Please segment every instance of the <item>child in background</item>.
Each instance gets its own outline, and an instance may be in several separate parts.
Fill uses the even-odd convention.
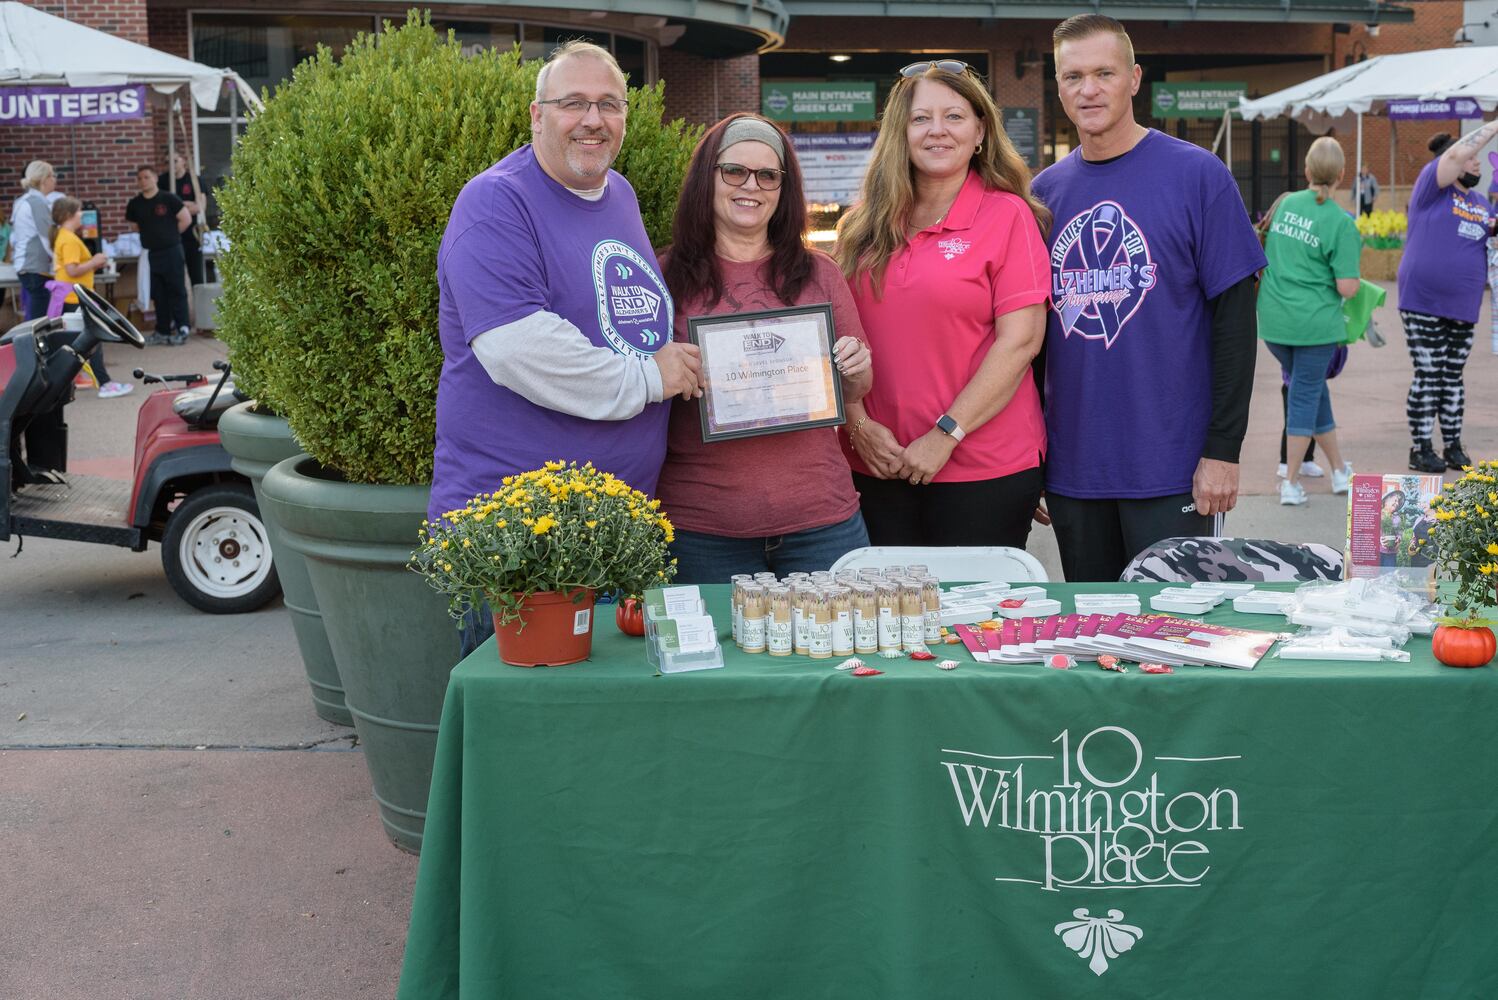
[[[92,290],[95,272],[107,265],[107,258],[102,254],[91,254],[82,240],[77,234],[82,224],[82,204],[78,199],[64,196],[52,205],[52,241],[54,246],[55,278],[75,285],[81,284]],[[126,395],[133,391],[134,385],[110,380],[105,366],[102,343],[95,348],[88,362],[100,386],[99,398],[112,398]],[[64,302],[76,307],[79,297],[71,293]]]

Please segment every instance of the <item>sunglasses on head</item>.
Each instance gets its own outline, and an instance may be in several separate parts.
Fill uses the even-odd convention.
[[[906,78],[921,76],[931,68],[935,68],[945,72],[959,75],[970,69],[969,65],[962,61],[951,59],[931,60],[915,62],[905,66],[899,72],[901,77]]]
[[[762,190],[774,190],[780,188],[784,171],[777,168],[764,168],[754,169],[735,163],[726,162],[715,165],[726,184],[739,188],[746,184],[751,174],[755,177],[758,187]]]

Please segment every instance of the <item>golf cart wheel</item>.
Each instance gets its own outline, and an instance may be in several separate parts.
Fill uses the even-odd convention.
[[[250,487],[245,484],[220,484],[202,488],[185,498],[168,519],[161,545],[163,566],[170,585],[187,603],[207,613],[224,614],[250,612],[263,606],[279,592],[279,581],[274,569],[267,531]]]

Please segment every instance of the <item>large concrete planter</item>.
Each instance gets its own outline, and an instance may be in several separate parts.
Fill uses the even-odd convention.
[[[282,460],[266,474],[262,487],[264,503],[278,520],[288,545],[303,555],[364,753],[384,828],[397,847],[413,852],[420,851],[439,719],[450,672],[460,659],[460,635],[447,611],[447,601],[406,566],[427,508],[430,487],[350,484],[306,455]]]
[[[303,453],[284,419],[255,409],[254,400],[236,405],[221,416],[218,426],[222,443],[231,456],[234,470],[250,478],[270,538],[274,560],[311,690],[315,711],[321,718],[340,725],[354,724],[345,703],[344,690],[326,633],[303,555],[285,542],[277,519],[268,513],[262,493],[262,481],[269,469],[280,461]]]

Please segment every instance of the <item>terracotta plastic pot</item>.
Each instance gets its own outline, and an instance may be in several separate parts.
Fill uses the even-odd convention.
[[[531,596],[521,605],[521,619],[502,626],[496,616],[496,637],[500,658],[506,664],[523,667],[556,666],[578,662],[590,656],[595,592],[591,590],[577,590],[569,592],[545,591]]]

